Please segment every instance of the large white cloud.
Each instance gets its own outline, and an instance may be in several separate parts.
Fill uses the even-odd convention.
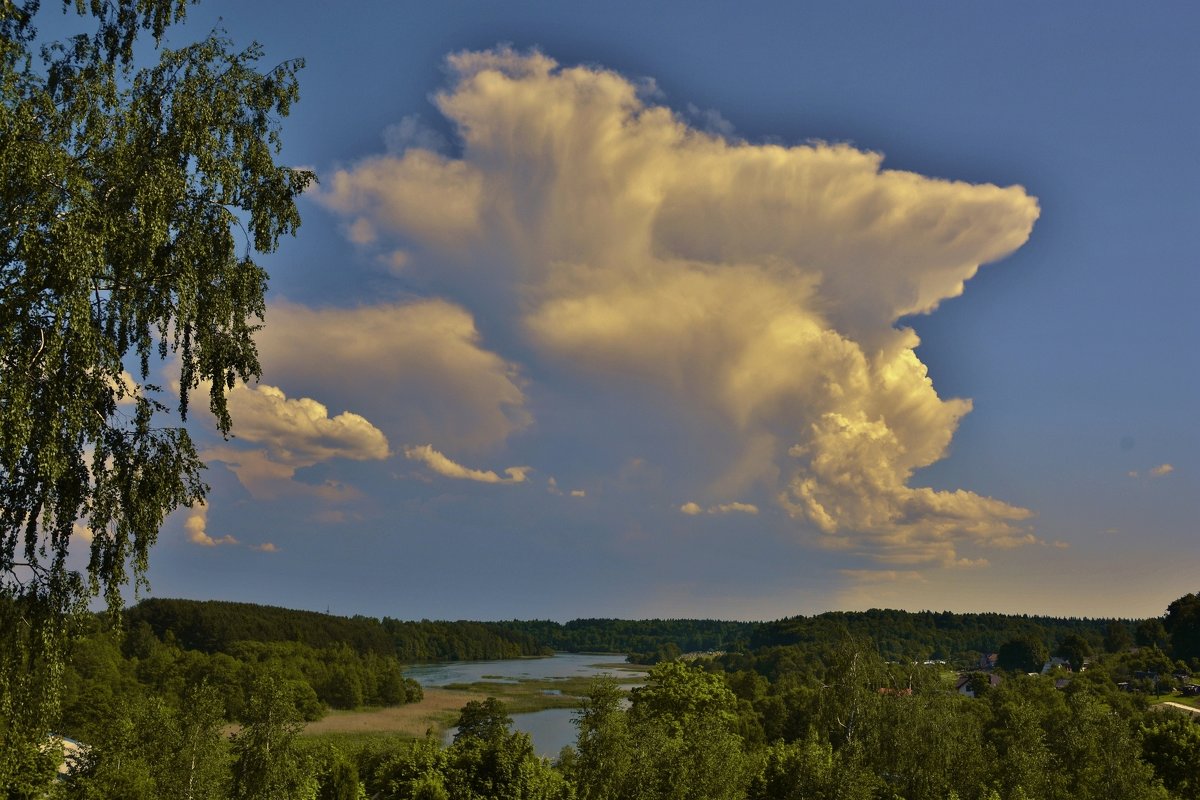
[[[462,157],[448,157],[418,148],[369,159],[336,174],[323,201],[388,246],[439,252],[465,294],[479,282],[507,287],[519,317],[513,321],[539,356],[581,373],[637,380],[657,387],[683,410],[718,418],[745,443],[742,453],[732,453],[719,491],[731,495],[758,481],[825,543],[896,563],[962,563],[960,545],[1009,546],[1031,541],[1027,510],[967,491],[940,491],[908,485],[915,471],[942,458],[969,400],[941,400],[916,352],[917,336],[897,322],[959,294],[981,264],[1003,257],[1025,242],[1038,215],[1037,203],[1022,188],[973,185],[882,168],[882,156],[841,144],[753,145],[693,129],[668,109],[642,99],[636,84],[613,72],[590,67],[564,68],[545,55],[500,50],[451,56],[452,85],[436,101],[462,137]]]

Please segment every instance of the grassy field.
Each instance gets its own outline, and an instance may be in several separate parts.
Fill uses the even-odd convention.
[[[1200,709],[1200,697],[1185,697],[1173,694],[1163,694],[1161,695],[1152,696],[1152,703],[1161,703],[1167,701]]]

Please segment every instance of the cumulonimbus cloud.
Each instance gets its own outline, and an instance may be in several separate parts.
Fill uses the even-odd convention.
[[[531,467],[510,467],[503,470],[505,477],[493,471],[468,468],[452,460],[428,444],[404,448],[406,458],[424,463],[430,470],[445,477],[494,484],[513,484],[526,482]]]
[[[785,509],[826,544],[897,564],[970,563],[958,551],[963,546],[1012,546],[1033,541],[1028,510],[968,491],[941,491],[909,485],[915,471],[942,458],[970,400],[940,398],[916,353],[917,335],[900,321],[958,295],[982,264],[1004,257],[1025,243],[1040,211],[1021,186],[975,185],[882,168],[882,155],[843,144],[765,145],[737,141],[689,126],[679,115],[642,97],[637,84],[614,72],[592,67],[563,67],[543,54],[501,49],[450,56],[451,85],[435,101],[461,136],[461,156],[452,157],[417,147],[368,159],[336,173],[320,200],[381,240],[378,246],[436,253],[466,292],[477,283],[506,287],[518,316],[512,322],[540,357],[581,373],[623,377],[657,387],[683,410],[718,418],[746,444],[743,454],[732,453],[722,487],[730,493],[764,482]]]

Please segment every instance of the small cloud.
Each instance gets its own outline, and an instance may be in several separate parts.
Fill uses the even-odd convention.
[[[384,434],[363,416],[347,411],[332,417],[325,405],[308,397],[290,398],[279,388],[265,384],[254,386],[240,386],[228,392],[229,406],[239,438],[249,442],[267,445],[274,459],[293,467],[311,466],[322,461],[337,457],[361,461],[386,459],[389,455],[388,443]]]
[[[275,553],[280,552],[281,549],[272,542],[266,542],[259,545],[255,545],[251,546],[251,549],[261,552],[270,553]]]
[[[405,455],[408,459],[422,462],[433,471],[445,477],[497,484],[513,484],[525,482],[532,468],[526,466],[505,468],[504,473],[508,478],[502,477],[494,471],[469,468],[455,462],[429,445],[404,448]]]
[[[705,509],[693,502],[689,502],[680,507],[681,512],[688,515],[742,513],[754,515],[759,513],[758,507],[754,504],[735,502],[713,505]]]
[[[759,514],[759,510],[757,506],[753,504],[738,502],[731,502],[710,507],[707,513],[718,513],[722,514],[729,513],[743,513],[755,515]]]
[[[547,491],[552,494],[561,497],[564,493],[559,487],[555,478],[550,476],[547,481]],[[586,491],[581,489],[573,489],[568,493],[570,497],[581,498],[586,496]]]
[[[1064,550],[1070,547],[1069,543],[1061,540],[1057,540],[1053,542],[1052,541],[1051,546],[1057,549]]]
[[[72,525],[72,535],[86,542],[90,543],[93,541],[94,537],[93,531],[87,526],[77,522]]]
[[[325,405],[308,397],[290,398],[279,388],[261,383],[257,386],[238,386],[228,393],[229,410],[240,442],[262,446],[252,449],[239,445],[222,445],[206,449],[201,455],[207,461],[219,461],[227,465],[237,476],[240,483],[258,499],[266,499],[289,493],[314,493],[330,499],[348,499],[357,493],[352,488],[329,482],[316,488],[294,481],[296,470],[336,458],[344,458],[357,461],[382,460],[391,456],[386,435],[364,417],[347,411],[332,417]]]
[[[383,263],[393,275],[397,275],[403,272],[410,259],[408,252],[402,249],[395,249],[381,257]]]
[[[233,536],[226,535],[219,538],[212,538],[207,531],[207,505],[202,502],[197,502],[191,509],[185,523],[188,538],[192,543],[207,547],[229,544],[239,544]]]
[[[1164,463],[1151,469],[1148,474],[1152,477],[1161,477],[1169,474],[1174,471],[1174,466],[1168,463]]]
[[[1138,478],[1139,476],[1139,472],[1135,470],[1130,470],[1132,471],[1127,472],[1127,476],[1131,478]]]

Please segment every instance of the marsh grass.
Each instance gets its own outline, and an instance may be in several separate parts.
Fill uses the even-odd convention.
[[[301,737],[312,742],[334,744],[343,750],[377,742],[381,737],[422,738],[428,733],[439,736],[454,724],[463,706],[469,701],[495,697],[501,701],[509,714],[521,714],[556,708],[578,708],[581,700],[590,690],[595,677],[569,677],[549,679],[524,679],[503,683],[487,680],[425,688],[423,701],[399,706],[349,711],[332,711],[320,720],[306,725]],[[639,682],[639,677],[617,677],[619,684],[626,688]]]

